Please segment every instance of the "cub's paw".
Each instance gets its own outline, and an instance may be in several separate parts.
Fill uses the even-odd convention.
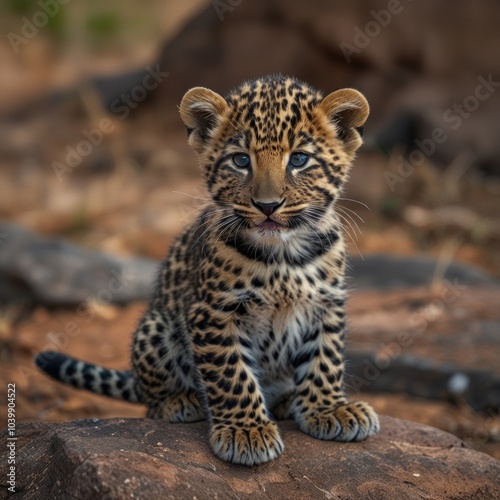
[[[276,458],[283,452],[284,448],[277,426],[274,422],[269,422],[262,424],[257,424],[240,427],[233,425],[217,424],[211,428],[209,441],[215,455],[223,460],[237,464],[251,465],[263,463],[270,461]]]
[[[368,437],[377,433],[380,429],[379,420],[377,415],[370,405],[364,402],[353,402],[337,406],[333,408],[317,408],[299,413],[297,419],[300,430],[316,438],[326,440],[345,441],[361,441]]]

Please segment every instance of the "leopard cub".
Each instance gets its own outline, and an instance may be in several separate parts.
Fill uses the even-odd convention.
[[[275,419],[294,418],[302,432],[323,440],[360,441],[379,431],[378,416],[366,402],[349,402],[344,391],[345,283],[346,249],[335,205],[362,140],[358,131],[370,113],[366,99],[355,89],[342,89],[325,96],[298,80],[278,75],[247,81],[224,97],[206,88],[193,88],[184,95],[179,111],[188,132],[188,140],[197,157],[211,201],[173,245],[161,269],[158,288],[135,333],[132,350],[132,370],[124,372],[103,368],[56,353],[42,353],[35,359],[39,367],[57,380],[101,394],[147,405],[147,416],[173,422],[209,421],[209,441],[215,455],[230,462],[251,465],[266,462],[279,456],[284,448]]]

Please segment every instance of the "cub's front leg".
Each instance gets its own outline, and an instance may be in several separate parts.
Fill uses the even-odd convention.
[[[208,407],[210,428],[209,441],[215,455],[224,460],[234,463],[249,465],[264,463],[277,457],[283,452],[284,448],[276,423],[271,420],[262,395],[256,373],[256,368],[253,361],[238,342],[238,331],[234,313],[211,309],[209,305],[204,304],[196,307],[191,317],[192,345],[195,362],[200,376],[201,390],[205,394]],[[225,309],[232,310],[231,303]],[[238,308],[238,303],[234,303],[234,309]]]
[[[319,326],[311,330],[304,338],[304,343],[294,360],[296,392],[296,397],[293,407],[294,418],[303,432],[320,439],[342,441],[360,441],[378,432],[379,428],[379,418],[370,405],[364,402],[348,402],[343,388],[344,370],[344,331],[345,327],[343,307],[343,302],[336,301],[323,318]]]

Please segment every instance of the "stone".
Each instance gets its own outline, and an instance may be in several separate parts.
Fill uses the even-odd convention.
[[[252,498],[293,499],[408,499],[417,498],[440,499],[500,499],[500,462],[467,446],[460,439],[431,427],[383,416],[380,434],[361,443],[339,443],[316,440],[300,432],[294,423],[289,421],[280,423],[286,449],[281,457],[270,463],[250,468],[221,461],[211,454],[207,439],[207,424],[203,422],[192,424],[173,424],[147,419],[80,420],[64,423],[31,423],[18,425],[17,433],[16,492],[9,497],[14,499],[65,498],[118,500],[126,498],[161,499],[248,499]],[[6,481],[6,460],[3,456],[0,462],[0,497],[5,499]],[[4,443],[6,438],[5,430],[0,436]]]
[[[356,257],[351,257],[348,274],[350,284],[357,289],[386,290],[430,286],[440,266],[439,260],[428,256],[416,254],[410,256],[383,254],[367,254],[364,258]],[[457,262],[451,262],[446,265],[441,279],[451,283],[470,286],[491,286],[495,288],[500,287],[500,281],[474,266]]]
[[[0,234],[4,235],[0,257],[0,302],[27,302],[52,306],[75,306],[92,299],[105,304],[124,304],[136,300],[143,300],[150,296],[159,263],[154,260],[145,258],[122,258],[105,253],[81,248],[61,238],[44,237],[13,223],[0,223]]]

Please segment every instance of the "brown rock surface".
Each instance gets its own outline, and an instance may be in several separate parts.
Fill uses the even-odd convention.
[[[225,463],[214,457],[207,444],[205,423],[191,424],[169,424],[146,419],[80,420],[62,424],[50,423],[24,424],[18,428],[17,471],[16,499],[63,498],[93,499],[154,498],[191,499],[240,499],[251,498],[298,499],[320,498],[339,499],[378,498],[405,499],[421,498],[436,499],[500,499],[500,462],[468,447],[459,439],[434,428],[383,416],[381,434],[362,443],[338,443],[315,440],[298,431],[293,422],[281,422],[286,449],[284,455],[274,462],[253,468]],[[2,469],[1,478],[2,492],[0,496],[5,498],[6,474]]]

